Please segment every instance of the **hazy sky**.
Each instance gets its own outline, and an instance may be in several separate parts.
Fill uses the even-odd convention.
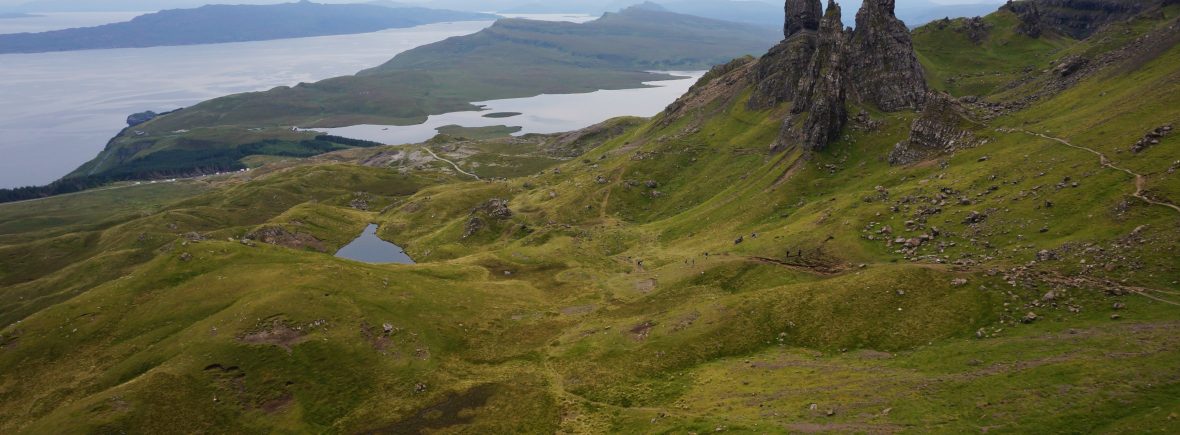
[[[212,1],[206,2],[210,4],[264,4],[281,3],[284,1],[278,0],[236,0]],[[932,2],[942,4],[957,4],[988,3],[1001,4],[1006,0],[929,0]],[[163,9],[173,7],[180,5],[188,6],[194,3],[190,0],[158,0],[151,4],[159,4],[158,9]],[[0,0],[0,6],[12,6],[27,3],[31,0]],[[359,3],[365,1],[351,0],[314,0],[318,3]],[[404,3],[419,3],[428,2],[431,0],[397,0]],[[923,2],[922,0],[896,0],[900,4]],[[761,0],[768,3],[779,3],[778,1],[768,0]]]

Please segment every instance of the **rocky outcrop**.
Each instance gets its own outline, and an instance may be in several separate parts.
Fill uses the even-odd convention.
[[[311,250],[319,252],[328,252],[322,241],[312,235],[300,232],[292,232],[282,227],[274,226],[265,226],[249,234],[244,238],[247,240],[254,240],[268,244],[303,250]]]
[[[803,148],[810,151],[821,149],[837,138],[848,118],[846,106],[847,90],[847,73],[846,56],[848,49],[841,19],[841,8],[834,1],[830,1],[817,36],[817,48],[798,86],[798,96],[792,109],[792,115],[787,119],[785,129],[789,137],[802,144]]]
[[[137,113],[128,116],[126,122],[130,128],[147,122],[159,116],[160,115],[152,111],[147,111],[143,112]]]
[[[1169,4],[1175,4],[1177,0],[1034,0],[1010,1],[1001,8],[1015,13],[1021,21],[1017,28],[1018,32],[1033,37],[1038,37],[1047,29],[1078,39],[1087,38],[1107,24],[1124,20],[1141,13]]]
[[[754,77],[755,88],[747,106],[754,110],[766,109],[792,101],[791,110],[775,148],[783,149],[796,144],[809,151],[822,149],[838,137],[848,119],[846,103],[849,99],[887,111],[916,110],[922,107],[928,90],[923,69],[916,57],[908,28],[896,17],[894,0],[866,0],[857,15],[857,28],[853,31],[844,29],[841,20],[841,8],[834,0],[830,0],[823,18],[813,32],[810,17],[818,8],[818,1],[787,1],[787,38],[758,61]]]
[[[939,93],[932,93],[927,99],[926,105],[920,116],[911,124],[911,133],[908,139],[897,144],[888,157],[891,165],[905,165],[919,162],[960,149],[974,147],[981,142],[971,131],[971,125],[965,109],[948,95]]]
[[[928,25],[940,30],[949,29],[953,31],[964,35],[975,44],[980,44],[988,38],[993,27],[992,25],[981,17],[974,17],[970,18],[960,18],[954,19],[946,18],[932,22]]]
[[[488,226],[489,221],[508,220],[514,215],[508,207],[509,203],[507,200],[493,198],[473,208],[471,212],[468,220],[465,224],[463,238],[469,238]]]
[[[856,17],[857,28],[853,34],[848,58],[854,94],[859,101],[874,105],[886,111],[921,108],[928,90],[923,69],[916,56],[908,27],[895,16],[895,0],[866,0]]]
[[[821,18],[824,14],[820,0],[787,0],[785,6],[785,13],[784,36],[788,38],[801,31],[808,30],[814,31],[819,29]]]

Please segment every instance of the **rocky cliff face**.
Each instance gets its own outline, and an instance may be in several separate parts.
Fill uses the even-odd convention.
[[[785,5],[786,17],[784,27],[784,36],[788,38],[797,33],[804,30],[810,30],[814,31],[818,29],[820,25],[820,20],[823,15],[823,11],[820,0],[788,0]]]
[[[756,66],[754,80],[756,87],[747,106],[754,110],[768,109],[793,100],[796,94],[799,82],[815,51],[816,45],[816,33],[812,31],[804,31],[793,35],[771,49],[766,55],[761,58]]]
[[[754,80],[757,85],[749,103],[750,109],[759,110],[774,107],[794,99],[797,86],[812,58],[816,47],[816,32],[819,28],[822,11],[820,0],[787,0],[785,6],[786,17],[784,31],[785,39],[773,48],[761,59],[756,67]]]
[[[784,128],[787,136],[801,143],[807,151],[820,149],[837,138],[848,118],[846,105],[848,82],[847,54],[848,48],[841,18],[841,9],[834,1],[830,1],[817,37],[817,46],[809,65],[799,83],[797,98]]]
[[[1003,8],[1016,14],[1022,22],[1017,30],[1027,36],[1038,37],[1047,29],[1078,39],[1085,39],[1107,24],[1123,20],[1152,9],[1165,5],[1178,3],[1178,0],[1034,0],[1009,1]]]
[[[830,0],[822,19],[817,25],[812,18],[820,8],[817,0],[789,0],[786,4],[786,39],[760,60],[755,70],[755,89],[748,106],[756,110],[774,107],[792,101],[791,111],[776,149],[798,144],[807,150],[819,150],[838,137],[848,118],[846,103],[849,99],[887,111],[921,109],[928,91],[923,70],[915,55],[908,28],[894,14],[894,0],[866,0],[858,13],[856,30],[845,30],[841,22],[841,8],[834,0]]]
[[[895,16],[895,0],[865,0],[856,18],[857,27],[852,37],[849,56],[854,94],[860,102],[872,104],[885,111],[896,111],[906,109],[920,109],[928,91],[923,69],[915,54],[909,31],[905,24]]]

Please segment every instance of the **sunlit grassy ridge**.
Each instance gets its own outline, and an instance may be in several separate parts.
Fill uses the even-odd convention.
[[[872,113],[875,129],[852,125],[835,145],[806,157],[797,150],[770,152],[786,108],[748,112],[748,77],[741,68],[698,89],[684,109],[641,123],[624,119],[572,149],[589,149],[571,160],[551,139],[439,140],[420,145],[342,151],[306,161],[273,163],[240,180],[215,180],[213,189],[125,190],[127,206],[112,213],[61,214],[59,202],[30,203],[15,216],[43,209],[58,222],[1,224],[0,306],[0,432],[79,432],[676,433],[726,430],[745,432],[1176,432],[1180,427],[1178,315],[1180,211],[1134,198],[1134,176],[1102,165],[1096,154],[1032,134],[1044,134],[1106,154],[1113,165],[1145,175],[1151,198],[1180,202],[1179,135],[1134,155],[1128,148],[1148,131],[1179,119],[1176,47],[1148,57],[1116,60],[1069,88],[982,124],[974,132],[988,143],[910,166],[890,166],[884,156],[907,135],[916,113]],[[367,265],[335,258],[328,253],[239,241],[263,225],[311,235],[333,251],[371,222],[420,262],[412,266]],[[975,67],[957,62],[966,55],[928,45],[952,40],[954,29],[918,29],[923,63],[952,77]],[[1057,45],[1031,63],[1043,66],[1110,42],[1102,32],[1094,39]],[[1166,29],[1176,17],[1170,8],[1163,16],[1117,25],[1114,34]],[[997,103],[1019,98],[982,81],[952,92],[987,92]],[[423,146],[483,177],[478,181],[424,155]],[[924,235],[933,238],[907,254],[895,240]],[[507,200],[511,217],[487,213],[490,199]],[[993,35],[1008,35],[1011,23],[993,15]],[[1052,72],[1017,78],[1028,86],[1052,79]],[[361,191],[369,211],[351,207]],[[961,50],[1005,50],[984,44]],[[60,200],[95,201],[81,195]]]

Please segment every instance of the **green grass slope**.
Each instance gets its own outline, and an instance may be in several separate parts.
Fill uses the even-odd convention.
[[[513,142],[448,140],[412,146],[340,151],[313,160],[264,166],[245,179],[123,217],[104,227],[10,226],[0,249],[0,293],[11,303],[0,308],[0,431],[7,433],[88,432],[566,433],[834,432],[1169,433],[1179,431],[1180,275],[1173,253],[1180,244],[1179,173],[1180,149],[1175,134],[1139,154],[1125,151],[1147,132],[1179,118],[1180,61],[1175,46],[1114,59],[977,126],[983,144],[908,166],[889,166],[886,156],[908,133],[917,113],[868,113],[874,123],[852,123],[834,145],[808,156],[794,149],[772,153],[787,107],[749,112],[751,62],[706,79],[669,112],[648,121],[620,120],[561,143],[582,155],[540,153],[554,143],[538,141],[527,155],[503,152]],[[381,224],[380,236],[403,246],[420,263],[410,266],[360,264],[329,255],[371,221]],[[1043,66],[1077,53],[1105,54],[1112,38],[1130,28],[1129,41],[1147,41],[1175,24],[1170,8],[1164,15],[1123,23],[1035,62]],[[258,228],[276,226],[317,239],[328,252],[239,240]],[[420,156],[425,146],[478,173],[491,155],[502,156],[512,177],[473,179]],[[1019,86],[1062,83],[1052,70],[1011,79]],[[921,41],[917,42],[929,69],[956,65]],[[87,276],[86,286],[58,295],[53,289]],[[1006,90],[985,86],[996,103],[1010,101]],[[562,156],[534,167],[524,157]],[[366,193],[369,212],[349,206]]]

